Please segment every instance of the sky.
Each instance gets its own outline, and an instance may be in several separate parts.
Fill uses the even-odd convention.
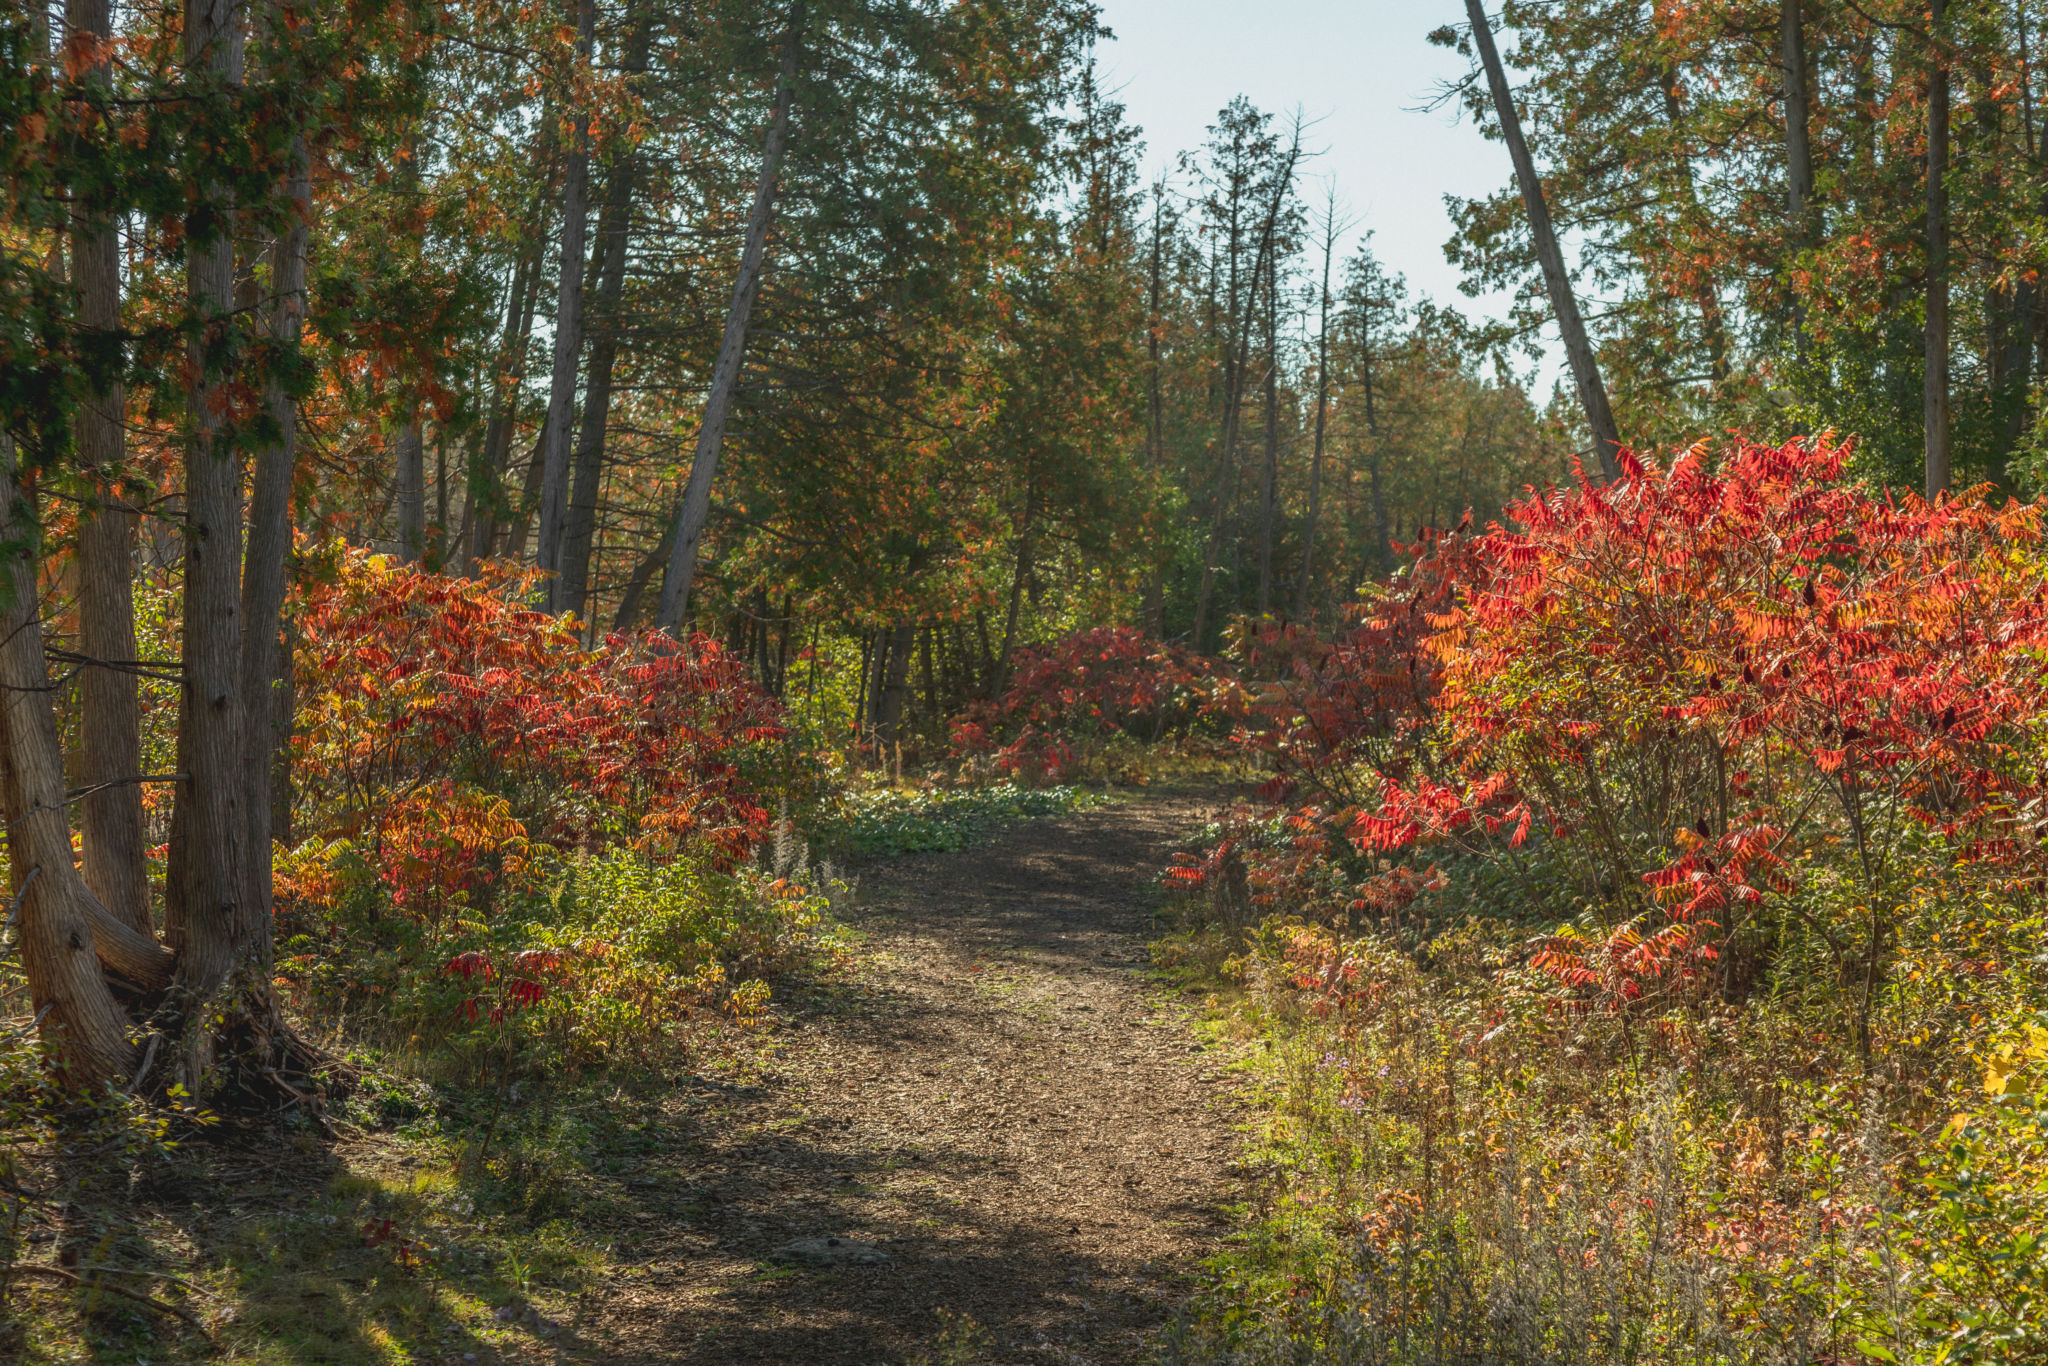
[[[1419,112],[1441,81],[1463,77],[1466,60],[1425,40],[1431,28],[1465,18],[1456,0],[1098,0],[1115,39],[1097,49],[1102,85],[1125,103],[1130,121],[1144,128],[1146,176],[1170,167],[1178,151],[1199,147],[1221,107],[1240,93],[1285,125],[1297,107],[1313,122],[1308,144],[1323,151],[1307,166],[1310,177],[1334,178],[1340,202],[1358,223],[1352,236],[1369,229],[1382,263],[1407,276],[1411,290],[1480,317],[1506,311],[1504,298],[1470,300],[1458,292],[1458,271],[1445,261],[1442,248],[1452,231],[1442,200],[1447,193],[1473,198],[1508,186],[1512,173],[1504,146],[1487,140],[1455,109]],[[1323,190],[1311,183],[1303,197],[1317,205]]]

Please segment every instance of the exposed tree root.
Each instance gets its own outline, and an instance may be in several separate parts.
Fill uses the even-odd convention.
[[[84,1286],[94,1291],[113,1295],[179,1318],[202,1333],[207,1333],[205,1325],[194,1315],[181,1307],[161,1301],[147,1295],[99,1280],[87,1280],[77,1272],[63,1268],[34,1265],[15,1264],[0,1271],[0,1277],[30,1276],[53,1280],[71,1286]],[[189,1284],[174,1277],[165,1277],[189,1288]],[[104,1271],[112,1268],[82,1268],[83,1270]]]

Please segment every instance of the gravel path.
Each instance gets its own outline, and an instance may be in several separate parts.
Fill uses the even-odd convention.
[[[690,1108],[693,1146],[670,1170],[652,1174],[646,1223],[620,1251],[628,1270],[601,1312],[603,1360],[621,1362],[884,1363],[910,1361],[1136,1363],[1184,1291],[1186,1274],[1216,1246],[1235,1139],[1220,1059],[1195,1045],[1181,1005],[1140,979],[1154,876],[1203,811],[1195,798],[1131,802],[1021,826],[988,849],[900,859],[864,874],[853,919],[864,935],[859,965],[841,989],[792,1004],[775,1075],[759,1088],[704,1089]],[[776,1249],[810,1239],[817,1257],[837,1262],[870,1243],[886,1260],[818,1266],[777,1262]],[[973,1356],[950,1350],[965,1319],[982,1345]]]

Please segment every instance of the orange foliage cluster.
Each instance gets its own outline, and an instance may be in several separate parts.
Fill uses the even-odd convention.
[[[1382,862],[1415,848],[1519,846],[1537,823],[1572,850],[1617,911],[1600,933],[1561,933],[1534,960],[1580,1000],[1612,1007],[1702,981],[1725,943],[1769,901],[1796,893],[1795,850],[1818,839],[1843,850],[1867,878],[1916,830],[1950,843],[1967,861],[2000,866],[2037,859],[2044,781],[2026,759],[2030,733],[2048,716],[2048,574],[2040,562],[2041,512],[1972,493],[1939,503],[1875,492],[1844,477],[1845,445],[1825,437],[1774,447],[1739,442],[1719,460],[1698,446],[1662,470],[1626,458],[1621,480],[1536,494],[1508,510],[1512,525],[1443,543],[1336,644],[1269,632],[1261,647],[1285,657],[1284,680],[1255,704],[1264,725],[1248,738],[1277,757],[1276,798],[1307,790],[1319,797],[1259,852],[1251,879],[1272,906],[1307,901],[1311,875],[1349,858],[1353,908],[1402,906],[1428,884],[1428,875]],[[1176,870],[1184,886],[1210,877],[1214,855]]]
[[[572,623],[522,606],[524,579],[503,573],[472,580],[430,573],[351,550],[305,602],[299,620],[297,727],[293,739],[302,809],[313,813],[321,835],[367,851],[393,904],[420,916],[457,904],[475,907],[526,870],[535,843],[570,849],[624,838],[655,854],[696,853],[726,868],[750,856],[769,827],[768,814],[743,768],[748,753],[783,736],[780,707],[750,682],[745,665],[708,638],[610,637],[597,649],[584,649]],[[319,887],[283,888],[318,895]]]
[[[993,701],[977,703],[953,726],[953,750],[959,756],[989,755],[1000,771],[1034,781],[1056,782],[1082,775],[1095,751],[1115,736],[1147,743],[1185,735],[1208,703],[1219,675],[1216,665],[1179,647],[1162,644],[1129,627],[1100,627],[1072,634],[1046,648],[1018,650],[1007,689]]]

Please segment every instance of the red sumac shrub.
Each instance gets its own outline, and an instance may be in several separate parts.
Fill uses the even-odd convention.
[[[744,768],[749,750],[782,737],[779,705],[751,684],[745,666],[708,638],[610,637],[596,650],[583,649],[571,624],[521,605],[526,579],[499,572],[474,580],[416,570],[359,551],[344,551],[331,575],[308,592],[297,620],[295,778],[307,834],[349,841],[371,858],[395,905],[422,915],[486,900],[493,886],[522,869],[532,841],[569,849],[625,838],[655,853],[695,852],[729,867],[749,855],[768,828],[768,815]]]
[[[953,724],[954,754],[991,756],[998,769],[1029,780],[1056,782],[1081,775],[1113,737],[1144,743],[1186,738],[1202,717],[1219,673],[1212,662],[1176,646],[1162,644],[1131,628],[1103,627],[1078,632],[1042,649],[1026,647],[1015,654],[1009,687],[995,700],[977,704]]]
[[[1795,853],[1824,857],[1853,888],[1857,915],[1827,936],[1844,975],[1877,973],[1918,831],[1943,841],[1965,860],[2030,859],[2041,783],[2031,733],[2045,715],[2042,651],[2048,642],[2040,510],[1971,492],[1936,503],[1869,490],[1845,476],[1846,445],[1826,436],[1775,447],[1739,442],[1717,462],[1703,445],[1661,470],[1627,457],[1620,480],[1532,495],[1472,546],[1475,571],[1424,643],[1438,663],[1436,774],[1380,771],[1380,797],[1351,826],[1360,847],[1388,852],[1430,840],[1473,841],[1526,829],[1533,815],[1573,853],[1604,922],[1561,933],[1536,960],[1566,986],[1612,1004],[1699,980],[1723,941],[1796,893]]]

